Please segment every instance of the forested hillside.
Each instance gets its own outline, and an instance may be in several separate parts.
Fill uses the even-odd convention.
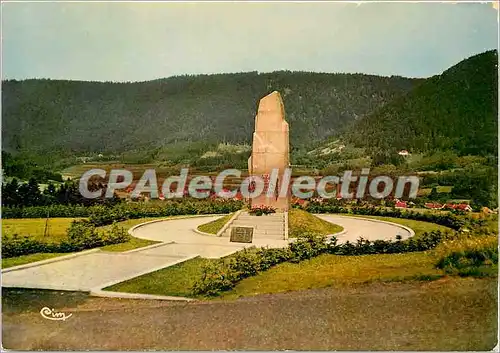
[[[88,82],[47,80],[4,81],[2,89],[3,149],[9,152],[23,151],[34,154],[68,155],[89,152],[116,153],[135,150],[146,150],[179,142],[215,142],[250,143],[258,99],[276,89],[284,98],[287,116],[291,129],[291,142],[294,147],[304,146],[323,139],[341,130],[349,122],[360,119],[386,103],[410,90],[416,81],[399,77],[382,77],[359,74],[329,74],[282,71],[262,74],[255,72],[232,74],[184,76],[137,83]]]
[[[450,150],[460,155],[497,155],[498,96],[497,65],[498,59],[496,50],[470,57],[438,75],[428,79],[406,95],[386,105],[364,119],[357,121],[346,136],[346,140],[360,147],[368,147],[372,155],[380,151],[391,153],[405,148],[413,152],[428,152],[438,150]]]

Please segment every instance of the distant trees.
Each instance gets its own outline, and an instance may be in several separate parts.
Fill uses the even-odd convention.
[[[65,205],[81,205],[88,206],[98,204],[114,204],[120,200],[116,197],[109,199],[100,198],[94,199],[86,199],[80,194],[77,183],[72,181],[67,181],[57,186],[50,182],[42,192],[36,179],[32,178],[27,182],[21,184],[15,177],[11,181],[2,184],[2,206],[13,207],[19,207],[40,206],[60,204]],[[90,181],[89,186],[90,190],[104,187]]]
[[[480,206],[487,206],[491,208],[495,208],[498,207],[498,199],[497,195],[498,189],[498,176],[496,168],[483,168],[473,167],[465,170],[458,174],[452,190],[452,195],[456,198],[464,198],[471,199],[472,204]]]
[[[62,175],[53,172],[41,166],[38,166],[36,162],[31,158],[23,154],[16,156],[2,150],[2,167],[4,176],[14,177],[26,180],[33,178],[40,182],[46,182],[50,180],[63,182]]]
[[[312,142],[322,140],[338,131],[356,118],[362,117],[411,89],[414,80],[400,77],[382,77],[359,74],[336,74],[281,71],[269,73],[252,72],[235,74],[181,76],[147,82],[131,83],[112,83],[46,80],[4,81],[2,91],[3,145],[10,151],[22,151],[43,156],[48,150],[52,156],[90,152],[117,154],[124,152],[132,152],[124,156],[140,162],[151,160],[151,156],[147,153],[160,147],[174,145],[180,142],[190,143],[250,143],[254,125],[254,119],[259,99],[275,89],[282,94],[285,104],[286,119],[290,124],[291,142],[292,146],[310,146]]]

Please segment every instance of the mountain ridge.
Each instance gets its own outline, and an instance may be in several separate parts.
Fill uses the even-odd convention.
[[[461,155],[471,154],[478,155],[497,154],[498,98],[498,53],[495,49],[470,57],[445,70],[442,74],[432,76],[406,94],[397,98],[354,124],[345,135],[346,139],[357,146],[394,152],[404,148],[416,152],[427,152],[435,150],[451,150]]]
[[[50,80],[4,81],[2,99],[4,122],[3,136],[5,150],[14,152],[22,150],[38,153],[57,151],[82,152],[95,151],[112,152],[157,147],[180,141],[198,141],[246,143],[250,141],[258,99],[275,89],[282,93],[288,121],[292,124],[291,136],[292,144],[296,146],[306,145],[312,140],[320,140],[337,132],[351,120],[365,115],[413,87],[412,79],[356,74],[323,74],[281,71],[268,74],[245,73],[174,77],[139,83],[116,83]]]

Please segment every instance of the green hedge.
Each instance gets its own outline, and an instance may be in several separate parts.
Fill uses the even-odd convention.
[[[73,221],[68,230],[67,238],[59,243],[49,243],[38,240],[28,236],[10,235],[2,234],[2,256],[6,258],[37,253],[59,253],[74,252],[103,246],[113,244],[122,243],[130,240],[130,236],[124,228],[115,225],[108,231],[98,231],[94,225],[87,221]]]
[[[389,241],[380,240],[370,241],[363,238],[359,238],[356,243],[347,242],[339,245],[335,244],[330,244],[328,251],[329,253],[339,255],[354,255],[377,254],[403,253],[410,252],[425,251],[433,249],[443,241],[456,238],[458,233],[452,232],[433,231],[431,232],[427,232],[416,239],[410,238],[405,240]]]
[[[139,202],[121,203],[114,206],[109,206],[99,205],[87,207],[83,206],[70,206],[60,205],[17,208],[2,207],[2,218],[44,218],[48,216],[53,217],[88,217],[93,224],[97,226],[110,224],[116,221],[148,217],[161,217],[179,215],[214,214],[219,214],[235,212],[243,207],[243,202],[230,200],[192,200],[185,199],[181,200],[169,200],[161,202]]]
[[[58,217],[88,217],[93,212],[92,210],[97,206],[92,206],[88,207],[84,206],[64,205],[52,205],[48,206],[19,207],[2,207],[2,218],[6,219],[13,218],[44,218],[48,216],[53,218]]]
[[[235,212],[243,207],[242,201],[222,200],[201,200],[197,201],[185,200],[179,200],[177,201],[168,201],[160,203],[129,203],[119,204],[111,208],[102,206],[93,207],[89,219],[92,223],[98,226],[109,224],[115,221],[121,221],[129,219],[133,219],[149,217],[162,217],[180,215],[222,214]]]
[[[202,268],[202,277],[193,284],[192,292],[196,295],[215,296],[234,287],[240,281],[245,278],[255,275],[259,272],[264,271],[280,263],[287,261],[298,262],[318,255],[324,252],[327,247],[325,241],[325,237],[313,234],[305,234],[285,248],[280,249],[274,248],[255,248],[245,249],[227,257],[214,262],[209,262]]]

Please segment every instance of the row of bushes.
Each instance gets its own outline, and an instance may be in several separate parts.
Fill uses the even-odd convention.
[[[151,203],[143,203],[145,202],[119,204],[111,208],[102,206],[95,208],[89,218],[90,222],[97,226],[110,224],[116,221],[122,221],[128,219],[135,219],[149,217],[161,217],[181,215],[221,214],[223,214],[235,212],[243,207],[242,201],[225,200],[221,201],[209,200],[198,200],[200,201],[183,200],[171,201]]]
[[[82,206],[72,206],[60,205],[14,208],[6,207],[2,208],[2,214],[3,218],[44,218],[48,216],[53,217],[88,217],[93,224],[97,226],[110,224],[114,221],[119,221],[147,217],[160,217],[178,215],[215,214],[229,213],[234,212],[242,208],[243,204],[241,201],[225,200],[169,200],[161,202],[138,202],[122,203],[112,206],[97,205],[88,207]]]
[[[339,255],[354,255],[377,254],[387,254],[413,252],[430,250],[439,245],[442,241],[446,240],[455,239],[458,233],[452,232],[433,231],[424,233],[423,235],[415,239],[411,238],[405,240],[391,241],[377,240],[371,241],[361,238],[358,239],[356,243],[347,242],[339,245],[331,245],[329,249],[329,253]]]
[[[467,224],[467,222],[476,224],[481,221],[470,218],[467,218],[463,216],[459,217],[451,212],[447,213],[418,212],[408,211],[402,211],[398,209],[392,209],[377,207],[343,207],[326,203],[310,202],[305,208],[305,210],[311,213],[342,213],[360,215],[366,215],[386,217],[392,217],[409,219],[434,223],[458,230]]]
[[[75,205],[52,205],[48,206],[19,207],[2,207],[2,218],[6,219],[19,218],[44,218],[48,216],[51,217],[65,217],[69,218],[80,217],[87,217],[96,210],[98,206],[90,206],[90,207]]]
[[[125,229],[114,224],[109,231],[97,230],[94,224],[87,221],[74,221],[68,229],[67,237],[59,243],[53,243],[45,242],[29,236],[10,235],[2,234],[2,256],[6,258],[37,253],[61,253],[74,252],[108,245],[122,243],[130,240],[130,236]]]
[[[215,296],[234,287],[240,280],[254,275],[271,267],[283,262],[291,262],[296,263],[326,253],[338,255],[355,255],[400,253],[429,250],[434,248],[445,239],[452,239],[456,237],[456,232],[448,232],[435,231],[428,233],[424,233],[421,237],[414,239],[391,241],[378,240],[372,241],[360,238],[356,243],[349,243],[337,244],[337,240],[333,236],[328,242],[324,236],[309,233],[301,236],[294,242],[290,243],[288,247],[279,249],[261,248],[254,248],[246,249],[228,257],[206,264],[203,268],[201,278],[194,283],[192,290],[194,295]]]
[[[314,257],[322,253],[327,249],[328,245],[325,241],[325,237],[313,234],[305,234],[292,243],[285,248],[255,248],[245,249],[225,258],[205,264],[202,270],[202,276],[193,284],[192,291],[194,295],[215,296],[234,287],[240,281],[245,278],[255,275],[259,272],[264,271],[280,263],[288,261],[297,262]]]

